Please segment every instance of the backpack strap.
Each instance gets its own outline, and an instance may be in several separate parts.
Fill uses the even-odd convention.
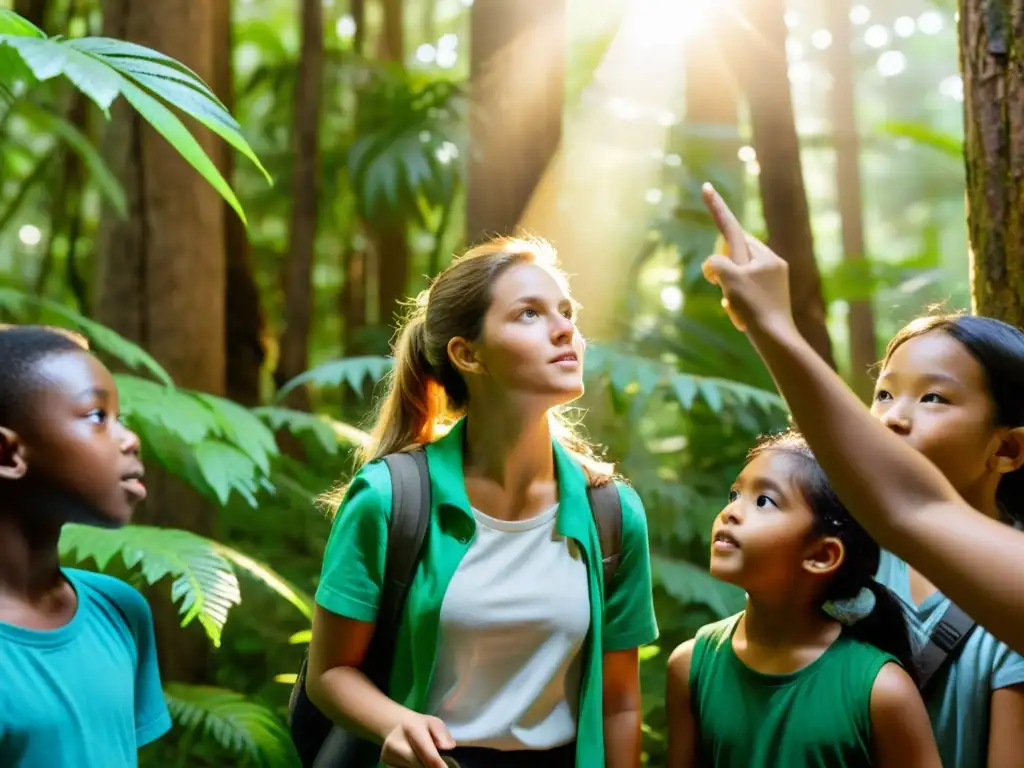
[[[588,498],[598,531],[603,565],[605,592],[606,596],[621,560],[622,532],[622,505],[617,485],[613,480],[600,485],[593,485],[587,488]]]
[[[975,626],[974,620],[955,604],[951,602],[930,635],[928,641],[912,659],[917,679],[918,688],[923,691],[929,682],[946,662],[954,658]]]
[[[387,541],[384,580],[374,633],[361,669],[383,693],[388,691],[399,629],[409,588],[421,557],[430,518],[431,502],[430,480],[425,450],[419,449],[387,455],[383,459],[391,476],[392,502]],[[353,734],[335,725],[321,746],[312,764],[312,768],[334,768],[361,759],[356,757],[366,751]],[[306,663],[304,659],[302,674],[303,679]]]
[[[425,451],[418,449],[410,452],[394,453],[383,458],[391,474],[392,492],[392,505],[388,531],[384,580],[373,644],[379,645],[381,659],[387,661],[377,666],[390,677],[390,669],[407,594],[420,559],[430,518],[430,480]],[[388,680],[373,680],[382,691],[387,689]]]

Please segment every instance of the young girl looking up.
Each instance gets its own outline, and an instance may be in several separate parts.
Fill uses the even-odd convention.
[[[1024,471],[1000,472],[1000,455],[1007,455],[1003,424],[1024,424],[1024,332],[991,318],[964,316],[921,317],[901,330],[888,346],[876,387],[871,412],[894,433],[933,462],[966,501],[990,518],[1016,524],[1024,514]],[[1024,723],[1024,659],[983,628],[976,626],[925,687],[923,692],[944,765],[1007,768],[1024,765],[1024,752],[1019,745]],[[890,553],[884,553],[877,578],[895,592],[905,607],[916,652],[921,652],[952,603],[924,576]]]
[[[843,508],[806,443],[793,432],[759,442],[729,493],[729,502],[716,519],[712,530],[711,574],[719,579],[740,586],[747,591],[747,607],[740,614],[701,629],[695,638],[676,648],[669,661],[667,695],[670,768],[851,768],[869,766],[888,768],[940,768],[939,758],[925,709],[913,680],[903,667],[909,663],[909,643],[901,609],[893,596],[871,578],[879,564],[880,548]]]
[[[637,648],[656,639],[646,521],[642,505],[631,488],[618,486],[622,504],[621,559],[613,582],[604,586],[600,542],[587,497],[588,483],[606,481],[610,469],[593,461],[584,442],[572,437],[559,420],[557,409],[582,395],[584,343],[574,324],[576,308],[549,245],[503,238],[474,249],[445,269],[422,296],[399,336],[391,379],[363,465],[349,486],[334,522],[316,595],[307,687],[311,700],[333,720],[382,743],[381,761],[395,768],[444,768],[441,754],[451,754],[464,768],[519,766],[562,768],[639,767],[641,723]],[[381,592],[391,495],[389,470],[378,458],[417,445],[425,445],[431,485],[431,513],[424,553],[408,592],[387,697],[358,671],[373,633]]]

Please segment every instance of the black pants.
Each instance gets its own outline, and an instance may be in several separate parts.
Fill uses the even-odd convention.
[[[475,747],[458,747],[448,752],[443,752],[444,756],[454,758],[458,763],[458,768],[576,768],[576,744],[572,743],[554,749],[540,750],[505,751]]]

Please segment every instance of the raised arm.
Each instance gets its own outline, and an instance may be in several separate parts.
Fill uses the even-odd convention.
[[[958,494],[938,469],[874,418],[842,380],[801,337],[792,320],[786,262],[745,232],[719,195],[706,184],[704,198],[729,246],[729,255],[714,255],[705,262],[705,276],[722,287],[726,309],[739,329],[746,331],[771,373],[794,418],[843,502],[879,543],[913,566],[987,629],[1017,652],[1024,652],[1024,535],[974,510]]]

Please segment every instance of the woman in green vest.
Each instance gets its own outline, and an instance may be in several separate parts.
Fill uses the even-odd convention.
[[[910,674],[910,645],[902,610],[894,595],[872,579],[880,560],[880,548],[845,510],[804,440],[791,432],[758,443],[729,493],[729,502],[715,521],[712,532],[711,575],[748,591],[745,611],[705,628],[671,655],[668,672],[669,768],[940,768],[941,763],[924,703]]]
[[[399,336],[390,383],[361,466],[344,495],[330,535],[316,598],[307,687],[311,700],[333,720],[382,744],[381,764],[395,768],[444,768],[447,755],[464,767],[639,768],[642,727],[637,648],[656,639],[646,521],[641,501],[628,486],[618,485],[622,508],[621,560],[612,584],[603,584],[601,544],[587,498],[588,484],[608,482],[612,468],[595,460],[588,446],[568,429],[558,409],[582,395],[584,343],[574,324],[576,309],[552,249],[543,242],[503,239],[475,248],[445,269],[421,296]],[[410,586],[387,696],[357,671],[371,639],[380,599],[391,492],[389,472],[381,456],[424,444],[431,484],[431,514],[423,556]]]

